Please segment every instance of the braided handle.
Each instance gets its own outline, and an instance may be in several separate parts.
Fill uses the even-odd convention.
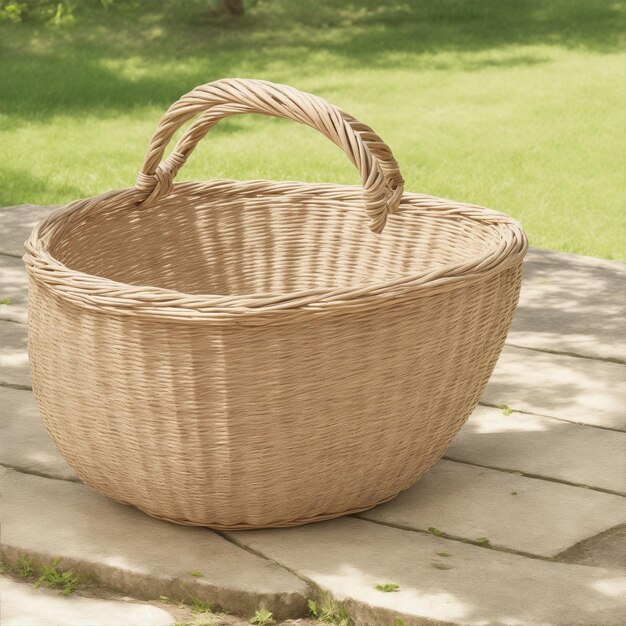
[[[343,150],[361,174],[365,207],[370,218],[370,230],[378,233],[383,230],[388,214],[397,208],[403,192],[403,180],[391,150],[370,128],[318,97],[287,86],[254,79],[223,79],[198,87],[181,98],[169,108],[162,118],[150,141],[149,148],[135,186],[145,197],[143,204],[151,204],[171,191],[174,178],[197,144],[216,123],[225,117],[247,113],[254,113],[289,119],[314,127]],[[163,160],[164,151],[175,133],[184,123],[201,111],[205,113],[187,129],[167,159]]]

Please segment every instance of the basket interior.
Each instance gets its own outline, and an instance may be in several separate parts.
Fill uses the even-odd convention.
[[[496,225],[447,214],[444,208],[426,208],[408,194],[399,211],[389,218],[384,232],[378,236],[369,231],[358,188],[352,194],[335,200],[330,194],[284,195],[273,194],[249,196],[245,194],[221,196],[208,190],[186,191],[184,183],[167,197],[147,208],[117,207],[109,200],[77,220],[70,221],[66,229],[51,245],[50,253],[70,269],[132,285],[148,285],[193,294],[241,295],[246,294],[281,294],[301,291],[372,285],[437,267],[463,262],[484,254],[496,245],[502,235]]]

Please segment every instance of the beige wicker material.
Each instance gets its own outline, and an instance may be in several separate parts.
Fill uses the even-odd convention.
[[[362,510],[389,499],[415,482],[441,455],[474,408],[499,355],[516,306],[527,243],[521,227],[508,216],[476,206],[402,192],[402,180],[390,149],[367,127],[317,97],[263,81],[231,79],[200,86],[173,105],[159,123],[135,188],[115,191],[68,205],[34,228],[24,259],[29,273],[29,341],[33,386],[46,426],[65,458],[87,485],[116,500],[133,505],[151,515],[180,523],[228,529],[296,525]],[[285,117],[314,127],[342,148],[361,174],[362,187],[266,181],[171,182],[199,139],[222,117],[247,112]],[[164,162],[163,152],[176,129],[201,112]]]

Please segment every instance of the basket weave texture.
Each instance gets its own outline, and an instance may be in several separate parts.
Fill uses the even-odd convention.
[[[284,86],[256,80],[226,79],[200,86],[174,103],[161,119],[135,186],[69,204],[37,225],[26,245],[25,263],[29,274],[29,346],[34,391],[47,428],[64,457],[87,485],[116,500],[133,505],[151,515],[180,523],[229,529],[296,525],[367,509],[408,488],[440,458],[477,403],[502,348],[518,298],[527,239],[518,223],[504,214],[473,205],[403,192],[403,181],[391,151],[371,129],[320,98]],[[362,176],[359,187],[289,182],[216,180],[173,184],[174,177],[200,139],[223,117],[251,112],[291,119],[317,129],[343,150]],[[168,157],[163,154],[176,130],[196,115]]]

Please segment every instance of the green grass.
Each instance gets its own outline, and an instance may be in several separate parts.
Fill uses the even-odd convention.
[[[207,12],[204,20],[165,10],[117,11],[94,8],[77,15],[75,24],[59,27],[28,23],[0,26],[0,205],[23,203],[58,203],[132,185],[157,118],[172,101],[195,85],[224,76],[258,77],[289,84],[319,94],[371,125],[393,147],[410,190],[482,204],[510,213],[525,225],[532,245],[618,259],[625,259],[622,211],[626,188],[626,152],[621,31],[626,13],[624,3],[605,0],[428,0],[337,2],[330,0],[247,0],[248,13],[241,18],[216,17]],[[251,116],[224,121],[200,145],[178,178],[264,178],[357,183],[357,175],[341,153],[318,133],[290,122]]]
[[[273,619],[273,613],[266,608],[262,607],[256,611],[254,615],[249,619],[250,624],[253,624],[259,626],[266,626],[275,623]]]
[[[69,595],[75,592],[83,584],[83,580],[81,576],[76,574],[71,570],[58,570],[60,559],[56,558],[51,564],[43,566],[42,572],[35,584],[35,589],[42,585],[49,588],[59,588],[62,595]]]
[[[331,624],[337,626],[354,626],[354,623],[350,617],[345,607],[341,604],[333,600],[329,596],[324,596],[318,601],[311,599],[308,600],[308,607],[310,615],[324,624]]]

